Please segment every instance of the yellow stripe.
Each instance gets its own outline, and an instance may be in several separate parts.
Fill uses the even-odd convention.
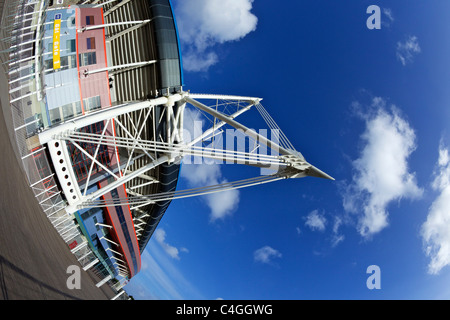
[[[60,54],[60,36],[61,20],[59,19],[54,21],[53,40],[53,69],[58,69],[61,67]]]

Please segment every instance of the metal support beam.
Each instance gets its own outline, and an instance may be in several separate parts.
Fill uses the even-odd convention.
[[[108,250],[112,252],[121,256],[124,256],[122,254],[116,251],[111,249],[112,248],[106,248],[105,251]]]
[[[222,121],[221,122],[216,124],[212,127],[204,132],[203,134],[198,137],[191,140],[187,145],[191,146],[194,145],[210,135],[215,133],[218,130],[225,125],[226,125],[226,122]],[[228,117],[233,120],[238,116],[249,110],[253,105],[250,105],[246,107],[241,109],[233,114]]]
[[[47,129],[39,134],[39,140],[40,144],[45,144],[62,134],[68,131],[73,131],[95,123],[113,118],[123,114],[136,111],[154,106],[166,104],[168,100],[166,97],[161,97],[155,99],[133,103],[119,105],[119,106],[102,109],[96,112],[77,118],[53,128]]]
[[[133,21],[117,22],[106,24],[97,25],[87,26],[80,29],[78,29],[78,31],[79,33],[91,30],[99,29],[109,27],[117,26],[121,25],[138,24],[144,24],[150,22],[150,20],[139,20],[137,21]]]
[[[94,192],[83,197],[82,200],[65,208],[68,213],[72,213],[78,210],[78,206],[82,206],[86,202],[94,200],[113,190],[140,175],[170,160],[168,156],[162,156],[162,157],[128,175],[122,177],[102,188]]]
[[[111,0],[98,4],[97,4],[92,7],[98,8],[96,7],[101,7],[107,4],[118,1],[119,0]],[[98,0],[97,0],[92,3],[98,3]]]
[[[112,226],[100,223],[97,223],[94,225],[104,227],[111,229],[114,228]]]
[[[192,97],[201,97],[205,99],[218,99],[213,95],[186,95],[184,98],[186,102],[203,111],[228,124],[244,133],[260,143],[261,143],[284,156],[289,156],[297,158],[297,166],[301,172],[295,173],[296,172],[290,173],[291,177],[311,176],[334,180],[333,178],[319,169],[308,163],[305,160],[301,154],[293,150],[289,150],[284,148],[263,136],[259,134],[238,122],[223,114],[193,99]]]
[[[90,269],[91,267],[100,262],[98,258],[97,258],[84,267],[83,268],[84,271],[86,271]]]
[[[213,109],[191,98],[191,95],[185,97],[186,102],[190,103],[190,104],[199,109],[208,113],[218,119],[226,123],[239,130],[242,130],[245,134],[249,136],[255,140],[278,152],[283,155],[293,155],[290,151],[283,148],[277,144],[263,136],[257,133],[251,129],[232,119],[228,116]]]
[[[105,18],[110,14],[122,6],[126,4],[132,0],[124,0],[120,2],[110,9],[105,12],[104,14]]]
[[[115,296],[110,300],[115,300],[125,293],[125,291],[123,290],[120,292]]]
[[[112,41],[128,33],[138,29],[144,26],[149,22],[152,20],[145,20],[143,23],[135,25],[117,33],[107,37],[106,41]]]
[[[251,97],[242,96],[228,95],[207,94],[201,94],[189,93],[189,97],[193,99],[204,99],[217,100],[215,99],[224,100],[247,101],[251,101],[254,104],[256,104],[263,100],[261,99],[263,98]]]
[[[98,283],[97,282],[96,287],[100,287],[107,282],[113,278],[111,277],[113,276],[109,275],[108,276]]]
[[[120,259],[115,256],[112,256],[111,259],[114,259],[123,263],[124,264],[126,264],[126,262]]]
[[[156,60],[153,60],[149,61],[139,62],[113,66],[108,67],[104,68],[101,68],[93,70],[86,69],[83,73],[86,76],[97,73],[108,71],[112,71],[127,68],[133,68],[144,67],[148,65],[153,64],[157,62]]]
[[[116,246],[119,247],[119,246],[120,245],[115,242],[103,236],[103,237],[100,238],[100,241],[102,239],[106,240],[106,241],[111,243]]]

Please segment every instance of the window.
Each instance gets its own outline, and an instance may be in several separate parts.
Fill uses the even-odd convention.
[[[76,25],[76,21],[74,16],[73,18],[67,21],[67,27],[75,27]]]
[[[70,55],[68,56],[62,56],[61,59],[61,68],[66,68],[70,69],[72,68],[76,68],[76,55]]]
[[[76,40],[74,39],[70,39],[66,41],[66,46],[68,51],[71,52],[75,52],[76,50]]]
[[[77,67],[77,63],[76,54],[68,56],[69,58],[69,68],[75,68]]]
[[[95,40],[95,38],[93,37],[89,38],[87,38],[87,49],[96,49]]]
[[[75,107],[76,115],[78,115],[82,114],[81,101],[76,101],[75,103]]]
[[[94,52],[90,52],[86,53],[83,53],[79,55],[80,66],[85,66],[95,64],[97,63],[96,58],[96,53]]]
[[[96,216],[93,216],[93,220],[96,227],[96,230],[99,231],[100,231],[100,228],[98,224],[97,226],[98,220]]]
[[[100,96],[95,96],[89,98],[83,99],[83,102],[84,108],[86,111],[90,111],[98,109],[102,108],[101,107],[101,101]]]
[[[94,16],[86,16],[86,25],[94,25]]]
[[[64,120],[65,121],[74,117],[74,112],[72,102],[61,107],[62,113]]]
[[[44,70],[54,69],[53,68],[53,59],[48,59],[44,61]]]
[[[49,110],[49,113],[50,121],[52,125],[60,122],[61,121],[61,117],[59,108],[57,108]]]

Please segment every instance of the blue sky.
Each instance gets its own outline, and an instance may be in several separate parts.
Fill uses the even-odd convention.
[[[335,181],[314,178],[294,179],[241,190],[227,197],[179,199],[172,203],[142,256],[143,269],[124,289],[138,299],[448,299],[450,275],[450,135],[448,128],[450,117],[450,55],[448,15],[450,4],[444,1],[290,1],[282,6],[266,0],[173,0],[182,43],[185,89],[197,93],[217,93],[261,97],[263,104],[294,145],[308,161],[334,177]],[[244,169],[230,165],[198,167],[183,165],[179,188],[190,187],[192,176],[203,174],[207,182],[239,179]],[[381,8],[381,29],[367,29],[366,22],[370,15],[365,12],[371,4]],[[366,285],[369,265],[380,266],[381,289],[369,290]]]

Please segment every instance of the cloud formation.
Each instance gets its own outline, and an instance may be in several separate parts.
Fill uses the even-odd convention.
[[[155,239],[167,254],[171,257],[178,260],[180,259],[179,254],[180,251],[186,252],[189,251],[185,248],[181,248],[180,250],[177,248],[166,243],[166,233],[164,229],[160,228],[157,228],[154,233],[154,237]]]
[[[389,8],[384,8],[382,9],[383,15],[386,19],[382,19],[382,22],[381,22],[384,27],[390,27],[390,26],[394,21],[395,20],[393,14],[392,10]]]
[[[220,167],[218,164],[208,164],[190,164],[183,166],[181,173],[181,177],[185,178],[191,187],[198,187],[214,185],[228,182],[222,175]],[[238,190],[229,190],[216,193],[209,194],[202,196],[208,207],[211,211],[210,218],[213,222],[219,219],[223,219],[232,214],[239,204],[240,194]]]
[[[251,12],[253,0],[181,0],[176,2],[175,13],[179,27],[180,38],[182,44],[184,69],[187,71],[205,71],[211,66],[218,62],[218,56],[214,49],[215,45],[227,42],[240,40],[248,34],[256,29],[258,18]]]
[[[326,219],[323,214],[320,214],[317,209],[312,211],[306,216],[306,220],[305,225],[312,229],[313,230],[324,231],[325,229]]]
[[[439,149],[439,157],[432,184],[432,189],[438,192],[439,194],[432,204],[429,210],[426,222],[422,226],[421,233],[425,246],[426,253],[431,259],[427,269],[430,274],[438,274],[442,268],[450,264],[450,161],[449,150],[441,143]]]
[[[421,49],[416,36],[409,36],[405,41],[397,43],[396,51],[396,55],[404,67],[407,63],[412,63],[414,59],[414,56],[421,52]]]
[[[338,216],[336,216],[334,221],[333,228],[333,235],[332,233],[331,243],[332,247],[335,247],[341,242],[345,239],[345,236],[344,235],[339,233],[339,229],[340,227],[343,223],[344,222],[342,218]]]
[[[266,264],[270,264],[274,258],[281,258],[282,254],[277,250],[269,246],[265,246],[261,248],[254,251],[254,260],[257,262],[265,263]]]
[[[384,99],[377,97],[372,99],[369,112],[363,112],[358,103],[354,104],[358,108],[357,113],[366,121],[366,128],[361,138],[364,145],[358,158],[352,162],[354,172],[351,183],[346,186],[343,196],[344,209],[348,212],[356,214],[358,221],[358,231],[364,237],[369,237],[383,230],[388,224],[389,214],[387,210],[388,205],[393,201],[405,198],[415,199],[421,197],[423,190],[417,186],[415,174],[409,172],[408,163],[408,158],[416,148],[414,131],[406,120],[402,118],[397,108],[393,105],[390,111],[385,110],[386,103]]]

